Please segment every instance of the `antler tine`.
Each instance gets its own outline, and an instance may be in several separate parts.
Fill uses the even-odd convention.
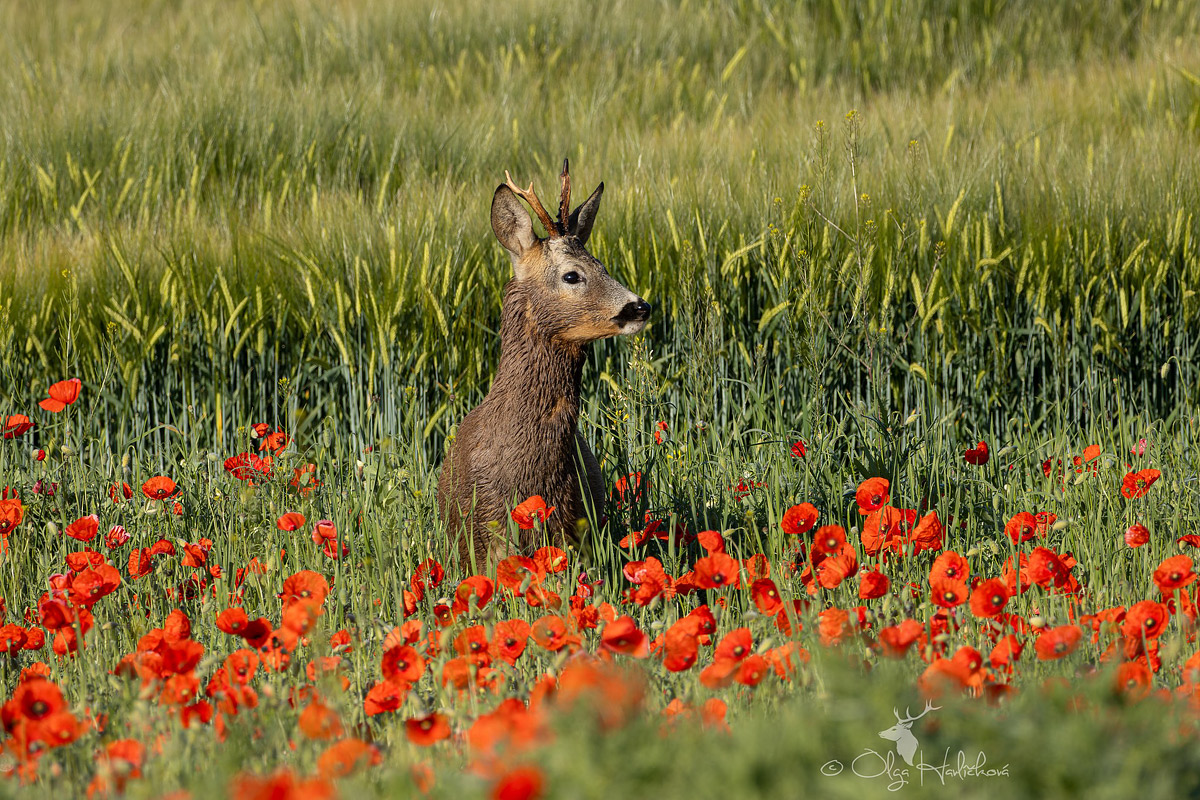
[[[899,714],[897,709],[894,706],[894,714],[897,718],[898,722],[903,723],[904,721]]]
[[[564,158],[563,166],[560,175],[560,188],[559,221],[560,231],[564,235],[568,232],[569,228],[570,204],[570,196],[571,190],[568,159]]]
[[[514,183],[508,170],[505,170],[506,184],[516,195],[526,201],[535,213],[546,230],[549,237],[561,235],[557,225],[545,209],[534,191],[532,180],[527,189],[521,189]]]

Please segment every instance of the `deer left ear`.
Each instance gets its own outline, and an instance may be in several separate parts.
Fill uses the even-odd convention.
[[[572,212],[569,219],[568,232],[576,236],[584,245],[589,238],[605,185],[601,182],[590,196]]]

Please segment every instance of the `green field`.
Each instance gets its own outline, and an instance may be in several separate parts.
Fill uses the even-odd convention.
[[[508,771],[528,766],[546,797],[891,797],[890,779],[856,777],[849,765],[865,748],[893,752],[878,732],[931,695],[943,706],[916,725],[926,759],[982,754],[1002,775],[910,773],[899,795],[1180,797],[1199,792],[1197,582],[1163,590],[1200,521],[1200,218],[1200,7],[1188,2],[800,2],[405,3],[124,0],[100,3],[18,1],[0,6],[0,484],[0,625],[0,694],[5,700],[0,796],[93,795],[252,797],[249,775],[299,781],[330,773],[321,753],[341,740],[379,759],[326,787],[342,796],[500,796]],[[607,188],[589,249],[656,311],[644,334],[597,344],[584,368],[582,429],[612,483],[640,471],[647,489],[636,504],[608,503],[609,526],[594,557],[531,583],[562,597],[561,607],[500,586],[489,603],[446,612],[466,576],[435,513],[436,474],[456,425],[486,392],[498,358],[501,290],[513,270],[489,228],[488,204],[505,171],[549,194],[565,156],[580,198],[601,180]],[[534,644],[512,666],[488,656],[500,684],[455,691],[459,639],[552,616],[580,635],[575,656]],[[938,515],[938,548],[871,554],[855,491],[869,477],[890,481],[890,509]],[[657,645],[695,607],[714,609],[717,629],[688,670],[605,650],[603,630],[624,614]],[[638,599],[628,563],[659,557],[667,576],[683,580],[707,551],[675,530],[720,531],[743,584]],[[1018,584],[999,623],[938,600],[930,566],[945,551],[965,557],[972,576]],[[424,668],[395,710],[369,713],[402,624],[421,621]],[[760,682],[710,686],[717,642],[744,626],[772,673]],[[846,532],[844,581],[812,556],[817,538],[784,532],[785,512],[804,502]],[[63,693],[61,716],[35,725],[26,704],[37,663]],[[310,569],[333,587],[320,605],[281,601],[286,579]],[[244,696],[222,685],[226,658],[241,647],[263,662]],[[787,624],[750,589],[765,563],[783,601],[806,601]],[[274,631],[261,649],[217,627],[228,607]],[[446,716],[451,735],[429,747],[413,742],[405,723],[434,711]],[[80,378],[79,398],[59,413],[38,408],[52,383]],[[1085,634],[1064,658],[1039,658],[1039,645],[1071,626]],[[898,655],[882,632],[907,620],[920,625],[920,640]],[[227,458],[272,453],[271,469],[239,479]],[[1002,633],[1025,646],[1014,670],[990,659]],[[1004,529],[1023,513],[1049,515],[1020,543]],[[156,475],[172,478],[179,493],[154,501],[140,488]],[[1165,626],[1140,636],[1125,623],[1152,608]],[[631,548],[617,542],[657,520],[664,535]],[[986,662],[964,678],[951,663],[967,646]],[[890,578],[880,597],[859,597],[866,570]],[[1122,482],[1143,469],[1162,476],[1140,497]],[[567,611],[580,568],[599,586]],[[323,551],[314,523],[328,519],[338,538]],[[992,454],[981,466],[963,456],[982,439]],[[64,536],[96,514],[96,538]],[[101,755],[113,744],[146,751],[136,759]],[[431,558],[446,570],[437,584],[417,569]],[[268,452],[258,423],[288,436]],[[701,711],[723,701],[728,732]],[[839,611],[857,622],[829,641]]]

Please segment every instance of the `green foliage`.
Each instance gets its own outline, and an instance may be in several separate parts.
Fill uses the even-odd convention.
[[[506,168],[545,187],[563,153],[572,157],[578,186],[608,182],[593,248],[617,276],[657,305],[649,340],[674,400],[695,389],[687,364],[707,359],[723,378],[709,399],[711,420],[725,422],[749,401],[746,386],[770,383],[781,403],[840,406],[848,396],[906,413],[924,401],[961,412],[979,428],[1060,414],[1079,422],[1112,414],[1095,389],[1113,377],[1136,406],[1166,416],[1194,400],[1195,368],[1200,99],[1195,41],[1200,19],[1193,4],[931,3],[668,5],[625,1],[582,15],[552,4],[390,6],[352,2],[328,10],[301,4],[61,5],[32,16],[12,6],[3,16],[0,160],[0,331],[8,406],[26,405],[46,375],[75,362],[90,384],[107,378],[103,415],[114,436],[133,435],[127,419],[187,425],[179,410],[190,406],[228,444],[231,418],[281,418],[287,407],[263,387],[287,378],[308,413],[355,423],[378,396],[395,420],[398,388],[412,384],[428,420],[428,454],[486,387],[495,360],[500,291],[509,269],[487,226],[487,199]],[[621,370],[617,347],[602,345],[591,363],[589,382]]]
[[[312,769],[320,744],[296,739],[298,669],[266,677],[259,716],[231,725],[225,746],[206,728],[187,729],[111,669],[173,606],[186,608],[206,649],[205,676],[231,647],[213,618],[227,604],[236,570],[257,557],[268,573],[250,579],[246,607],[277,618],[279,581],[301,568],[327,572],[335,586],[312,651],[337,629],[357,628],[348,693],[328,692],[347,726],[380,744],[387,763],[343,785],[344,796],[395,796],[412,791],[408,768],[425,757],[404,739],[402,717],[454,703],[432,674],[396,716],[366,719],[360,698],[377,677],[383,637],[403,619],[404,591],[417,562],[432,556],[461,578],[432,503],[444,439],[486,389],[497,358],[500,295],[510,267],[488,228],[487,202],[505,170],[545,188],[567,154],[578,187],[608,186],[591,247],[616,276],[657,307],[645,336],[598,345],[587,366],[583,426],[610,480],[642,471],[649,489],[642,508],[606,508],[612,523],[589,569],[604,601],[620,602],[625,562],[653,554],[678,576],[698,554],[668,546],[620,550],[615,542],[649,512],[667,523],[723,530],[735,556],[765,552],[787,597],[806,593],[783,569],[795,547],[777,525],[788,506],[806,500],[855,533],[854,487],[868,475],[890,478],[898,507],[936,509],[976,574],[997,575],[1015,551],[1002,529],[1014,512],[1050,511],[1060,520],[1040,543],[1075,555],[1091,610],[1157,596],[1152,571],[1200,521],[1196,452],[1200,173],[1200,10],[1191,2],[665,2],[610,0],[585,10],[560,3],[113,2],[0,7],[0,417],[24,411],[42,423],[28,438],[0,442],[0,485],[20,486],[27,516],[0,562],[0,592],[13,618],[34,606],[75,545],[58,533],[85,513],[128,528],[132,546],[212,539],[217,593],[178,593],[192,572],[169,558],[100,604],[85,658],[50,661],[73,706],[109,710],[109,733],[54,752],[35,791],[74,794],[93,769],[91,746],[118,735],[171,732],[133,798],[187,785],[199,796],[222,796],[236,770]],[[538,757],[556,796],[888,796],[885,785],[822,776],[821,766],[874,746],[894,707],[913,703],[917,656],[893,665],[854,644],[871,671],[815,646],[816,606],[803,617],[814,664],[747,697],[726,689],[734,738],[688,725],[666,741],[655,715],[675,696],[697,703],[711,695],[692,674],[658,675],[643,718],[602,738],[588,719],[568,719]],[[1103,650],[1090,642],[1065,662],[1025,663],[1012,704],[998,714],[974,704],[943,711],[925,746],[983,752],[1012,769],[1004,783],[947,781],[946,796],[1177,796],[1195,793],[1195,745],[1153,701],[1124,707],[1111,696],[1107,673],[1071,684],[1096,704],[1086,715],[1042,679],[1091,674]],[[223,458],[257,446],[247,426],[267,420],[296,436],[267,484],[250,489],[224,474]],[[166,473],[183,486],[182,511],[108,500],[108,486]],[[330,562],[302,531],[280,532],[274,519],[290,509],[334,521],[351,553]],[[1163,479],[1140,501],[1119,495],[1131,447],[1144,436]],[[487,788],[448,746],[439,751],[435,794],[457,797]],[[1172,621],[1155,687],[1174,688],[1195,643]],[[80,402],[56,418],[34,407],[49,382],[71,375],[84,379]],[[1070,619],[1064,598],[1032,593],[1013,599],[1012,611],[1060,625]],[[720,629],[746,623],[760,643],[778,632],[734,593]],[[935,611],[893,599],[869,606],[876,627]],[[624,608],[653,636],[680,611],[663,605]],[[889,563],[894,584],[926,580],[927,557]],[[542,653],[510,676],[516,693],[557,663]],[[961,451],[985,437],[994,450],[987,467],[965,465]],[[1093,442],[1103,449],[1095,471],[1074,472],[1071,457]],[[301,497],[287,480],[308,463],[321,486]],[[822,598],[840,609],[859,605],[854,580]],[[1133,551],[1121,535],[1135,521],[1151,529],[1151,543]],[[0,663],[6,692],[20,670]],[[809,444],[805,459],[788,454],[796,438]]]

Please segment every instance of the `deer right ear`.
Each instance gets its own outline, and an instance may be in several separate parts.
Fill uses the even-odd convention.
[[[589,198],[571,213],[569,221],[569,230],[579,238],[581,242],[585,244],[589,238],[604,188],[602,181]]]
[[[514,258],[518,258],[535,244],[537,240],[533,230],[531,218],[515,194],[507,185],[500,184],[494,194],[491,209],[491,222],[494,233],[503,247],[511,253]]]

